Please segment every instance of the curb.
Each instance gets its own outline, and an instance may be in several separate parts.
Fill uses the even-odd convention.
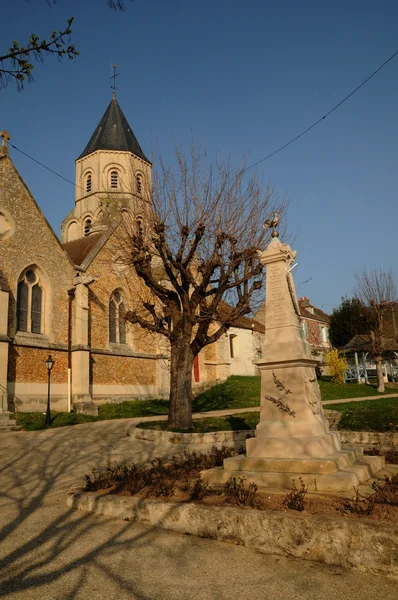
[[[296,516],[279,512],[263,511],[246,508],[224,507],[211,507],[192,504],[180,504],[137,500],[132,497],[118,496],[87,492],[78,484],[70,489],[67,496],[67,505],[72,508],[125,520],[132,520],[181,533],[242,545],[265,554],[299,558],[344,567],[354,567],[362,571],[372,571],[398,577],[398,525],[372,522],[370,520],[352,521],[341,518],[302,515]]]

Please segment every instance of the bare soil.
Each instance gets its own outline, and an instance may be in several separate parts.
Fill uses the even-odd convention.
[[[346,506],[347,498],[329,495],[305,495],[303,512],[287,508],[283,503],[285,495],[273,492],[257,491],[255,497],[255,506],[239,506],[244,509],[250,508],[258,510],[275,511],[294,514],[296,516],[304,518],[310,514],[353,519],[369,519],[373,521],[398,523],[398,505],[375,503],[371,514],[364,514],[350,511]],[[156,496],[152,488],[148,486],[133,496],[138,500],[149,500],[155,502],[186,503],[190,502],[206,506],[226,507],[239,505],[227,501],[221,490],[210,489],[201,500],[193,500],[188,492],[181,490],[182,482],[176,482],[173,494]],[[103,495],[105,493],[126,496],[131,495],[126,491],[120,491],[115,487],[96,492]]]

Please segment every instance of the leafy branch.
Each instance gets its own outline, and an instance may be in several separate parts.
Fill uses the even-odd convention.
[[[283,391],[282,395],[278,398],[272,396],[264,393],[264,398],[270,401],[276,405],[281,411],[286,413],[294,417],[295,417],[295,411],[293,411],[283,399],[284,396],[292,393],[290,389],[286,388],[284,384],[277,377],[273,370],[273,378],[275,386],[278,390]]]
[[[69,44],[70,37],[72,32],[71,27],[74,19],[72,16],[67,22],[66,28],[59,32],[53,31],[50,35],[48,40],[41,40],[36,34],[32,33],[26,47],[22,46],[18,41],[14,40],[6,55],[0,57],[0,87],[6,87],[10,81],[15,80],[19,89],[23,88],[23,82],[27,78],[29,82],[33,80],[32,73],[34,66],[31,62],[31,57],[43,62],[45,55],[55,55],[60,59],[66,57],[73,61],[79,54],[74,45]]]

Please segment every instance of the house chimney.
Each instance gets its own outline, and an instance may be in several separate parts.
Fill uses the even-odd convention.
[[[301,298],[300,299],[299,301],[302,308],[307,308],[311,306],[309,299],[305,296]]]

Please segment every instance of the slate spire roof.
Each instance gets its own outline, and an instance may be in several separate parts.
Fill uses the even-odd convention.
[[[82,154],[78,158],[82,158],[98,150],[106,150],[129,151],[149,163],[150,162],[145,156],[116,99],[116,95],[114,93],[112,99]]]

